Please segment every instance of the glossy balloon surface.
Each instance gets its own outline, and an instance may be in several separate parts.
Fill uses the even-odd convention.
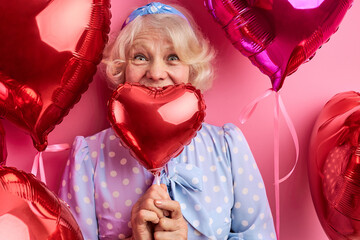
[[[344,92],[336,95],[328,102],[321,111],[313,129],[309,154],[308,170],[311,192],[314,205],[323,228],[330,239],[335,240],[352,239],[350,240],[360,239],[360,141],[360,94],[356,92]]]
[[[270,78],[273,90],[278,91],[282,86],[286,77],[295,71],[299,66],[313,57],[316,52],[330,37],[337,29],[346,12],[352,4],[353,0],[250,0],[204,0],[209,11],[217,22],[221,25],[232,44],[244,55],[249,58],[251,62]]]
[[[83,238],[80,229],[72,215],[69,208],[65,202],[61,200],[42,183],[31,174],[9,167],[0,167],[0,239],[13,240],[69,240],[82,240]]]
[[[28,0],[18,0],[14,1],[0,1],[0,110],[1,117],[9,120],[30,134],[37,150],[42,151],[47,147],[47,135],[61,122],[88,87],[96,70],[96,66],[100,62],[104,46],[108,39],[107,35],[110,23],[109,0],[79,0],[75,1],[59,0],[48,1]]]
[[[200,128],[205,116],[205,105],[200,91],[189,85],[183,85],[185,84],[164,87],[160,89],[147,87],[137,84],[130,84],[126,83],[120,86],[113,94],[109,104],[109,119],[112,126],[120,138],[122,143],[130,149],[132,154],[144,167],[153,172],[161,168],[172,158],[178,155],[196,134]]]
[[[0,166],[5,165],[6,163],[7,153],[6,140],[5,135],[5,131],[3,126],[0,122]]]

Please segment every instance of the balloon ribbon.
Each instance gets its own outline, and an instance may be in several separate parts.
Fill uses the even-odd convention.
[[[160,178],[161,172],[163,168],[164,167],[159,167],[161,168],[148,169],[148,171],[152,173],[154,176],[154,181],[155,179],[154,184],[155,184],[160,186],[160,182],[161,182]]]
[[[46,180],[44,166],[42,154],[43,152],[39,152],[35,155],[34,159],[31,172],[34,176],[36,176],[38,172],[38,168],[40,168],[40,178],[42,182],[46,184]],[[55,144],[53,145],[48,145],[46,149],[43,151],[46,152],[58,152],[66,150],[70,148],[69,144]]]
[[[289,115],[286,110],[279,92],[277,92],[272,89],[267,89],[264,94],[263,94],[258,97],[245,107],[240,116],[240,122],[243,124],[248,120],[254,111],[259,102],[263,100],[267,97],[273,92],[275,92],[274,122],[274,166],[275,192],[276,232],[279,240],[280,240],[280,184],[289,178],[292,174],[297,164],[299,157],[299,142],[297,134],[293,123]],[[280,143],[279,124],[280,110],[283,115],[285,120],[288,127],[294,143],[296,152],[296,158],[295,163],[293,167],[289,173],[284,177],[280,179],[279,173],[280,151]]]

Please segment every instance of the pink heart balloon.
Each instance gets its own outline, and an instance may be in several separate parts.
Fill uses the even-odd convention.
[[[133,156],[146,168],[154,173],[164,166],[170,159],[180,154],[185,145],[189,144],[192,139],[200,128],[205,116],[205,106],[201,93],[192,86],[183,84],[179,85],[169,86],[159,89],[147,87],[137,84],[130,84],[126,83],[118,87],[109,102],[109,119],[112,126],[124,145],[130,149]]]
[[[267,76],[271,79],[273,90],[277,91],[282,87],[285,77],[296,71],[299,66],[313,57],[317,49],[323,45],[337,29],[346,12],[354,0],[240,0],[205,0],[206,6],[217,22],[222,26],[233,45]]]
[[[360,94],[355,92],[344,92],[336,95],[324,106],[314,126],[311,141],[309,154],[308,169],[310,186],[313,202],[318,216],[324,230],[330,239],[335,240],[353,240],[360,239],[360,144],[359,140],[360,132]]]

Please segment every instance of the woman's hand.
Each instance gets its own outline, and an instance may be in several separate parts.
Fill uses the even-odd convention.
[[[165,184],[161,184],[161,186],[153,184],[143,195],[139,199],[134,205],[131,212],[132,238],[130,239],[139,240],[149,240],[154,239],[154,226],[159,223],[164,216],[164,211],[156,206],[155,205],[155,200],[167,201],[171,200],[167,192]],[[169,214],[165,212],[165,214]]]
[[[187,239],[187,235],[188,229],[187,223],[182,214],[181,209],[179,202],[168,199],[162,199],[160,200],[155,200],[155,205],[160,209],[162,209],[167,216],[160,218],[158,223],[155,227],[155,231],[154,236],[155,240],[167,240],[178,239],[180,240]]]

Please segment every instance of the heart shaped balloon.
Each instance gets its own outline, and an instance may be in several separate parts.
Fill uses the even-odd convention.
[[[47,136],[62,120],[87,89],[90,82],[102,57],[103,48],[108,39],[107,35],[110,23],[109,0],[41,0],[18,0],[14,1],[1,1],[0,8],[0,116],[9,120],[29,133],[37,150],[42,151],[47,147]]]
[[[154,173],[164,166],[170,159],[180,154],[185,145],[189,144],[192,139],[200,128],[205,116],[205,105],[200,91],[188,84],[183,84],[164,87],[160,89],[142,86],[143,85],[126,83],[119,86],[112,96],[108,104],[109,108],[108,116],[112,126],[119,137],[122,143],[130,149],[132,154],[145,168]]]
[[[313,57],[318,48],[322,46],[337,29],[346,12],[352,4],[353,0],[205,0],[206,6],[217,22],[222,26],[233,45],[266,75],[268,75],[271,81],[273,90],[277,91],[282,87],[285,77],[296,71],[299,66]]]
[[[4,165],[6,164],[7,152],[6,142],[5,133],[4,129],[2,124],[0,122],[0,166]]]
[[[311,193],[314,205],[323,228],[329,238],[333,240],[360,239],[360,137],[360,94],[355,92],[344,92],[336,95],[324,106],[314,126],[311,141],[309,154],[308,169]]]
[[[66,203],[61,200],[33,175],[13,168],[0,166],[0,239],[15,240],[34,240],[38,239],[59,240],[82,240],[83,238],[80,229],[72,215]]]

